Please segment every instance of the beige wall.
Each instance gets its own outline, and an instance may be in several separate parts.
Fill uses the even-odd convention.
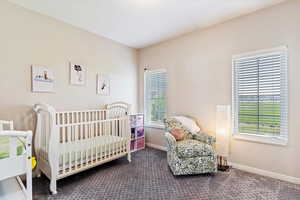
[[[300,81],[299,77],[300,71],[300,27],[299,23],[300,17],[300,0],[292,0],[285,3],[221,24],[202,30],[196,31],[169,41],[143,49],[139,51],[140,79],[140,85],[143,85],[143,72],[142,68],[148,65],[153,68],[167,68],[169,77],[168,102],[168,111],[169,115],[184,113],[190,115],[197,116],[205,131],[214,132],[215,128],[215,108],[217,104],[231,104],[231,57],[236,54],[251,51],[275,47],[282,45],[288,45],[289,53],[289,142],[287,146],[276,146],[231,139],[231,152],[230,161],[257,168],[300,178],[300,144],[300,125],[298,121],[300,110]],[[147,142],[160,145],[164,145],[163,130],[147,129]],[[143,110],[143,87],[140,87],[140,110]]]
[[[71,26],[13,5],[4,1],[0,1],[0,84],[0,119],[10,120],[14,120],[17,129],[32,129],[34,125],[34,115],[31,109],[34,103],[41,102],[46,102],[53,105],[58,109],[73,109],[96,108],[107,103],[115,101],[126,101],[133,105],[133,109],[136,110],[137,104],[137,54],[136,50],[130,48],[99,36],[94,35]],[[32,64],[43,65],[52,68],[55,74],[56,81],[55,88],[55,93],[31,93],[31,71],[30,67]],[[69,85],[69,61],[80,63],[85,65],[88,70],[88,82],[86,87],[74,86]],[[110,75],[111,79],[111,95],[107,97],[96,95],[96,73],[106,73]]]

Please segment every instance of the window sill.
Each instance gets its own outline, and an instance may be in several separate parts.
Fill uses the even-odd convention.
[[[257,135],[243,134],[235,134],[233,137],[238,140],[244,140],[254,142],[267,144],[283,146],[286,146],[288,142],[287,140],[274,137],[262,136]]]
[[[148,128],[161,129],[165,129],[165,126],[160,124],[145,124],[145,127]]]

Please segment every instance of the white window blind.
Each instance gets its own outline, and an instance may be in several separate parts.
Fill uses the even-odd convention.
[[[163,123],[163,119],[165,118],[166,114],[166,99],[167,79],[167,75],[165,70],[155,70],[151,71],[146,71],[145,74],[145,121],[146,125],[162,125]]]
[[[288,64],[287,47],[281,47],[275,49],[245,54],[233,57],[233,130],[235,134],[245,134],[258,136],[262,136],[284,140],[288,140],[288,85],[287,72]]]

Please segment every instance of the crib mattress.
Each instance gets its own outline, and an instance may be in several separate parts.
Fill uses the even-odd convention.
[[[82,145],[78,145],[78,148],[71,144],[71,147],[68,147],[61,144],[59,145],[59,149],[63,149],[65,148],[67,153],[64,155],[64,159],[62,153],[60,154],[59,165],[61,170],[63,167],[63,163],[65,164],[65,168],[68,168],[69,166],[73,167],[75,165],[75,161],[77,158],[77,163],[78,165],[81,161],[81,155],[83,158],[83,162],[92,160],[90,159],[96,157],[96,154],[98,154],[97,157],[107,154],[111,152],[117,151],[119,147],[121,146],[115,145],[120,143],[121,142],[125,142],[126,138],[125,137],[113,136],[99,136],[96,138],[91,139],[88,141],[86,141],[86,143]],[[92,144],[92,141],[94,145],[90,145],[88,144]],[[71,160],[70,164],[69,162],[70,158]],[[67,152],[72,152],[71,154]],[[85,158],[87,157],[88,159]]]
[[[0,159],[4,159],[9,157],[9,152],[10,146],[9,137],[7,136],[0,136]],[[17,155],[21,155],[24,151],[24,146],[21,141],[23,141],[22,137],[21,139],[20,137],[18,141],[17,139]]]

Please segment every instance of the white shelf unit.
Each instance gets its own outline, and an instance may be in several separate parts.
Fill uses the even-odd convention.
[[[130,117],[131,136],[131,152],[135,152],[141,150],[145,148],[145,138],[144,119],[144,114],[140,113],[136,113],[138,114],[131,114]]]

